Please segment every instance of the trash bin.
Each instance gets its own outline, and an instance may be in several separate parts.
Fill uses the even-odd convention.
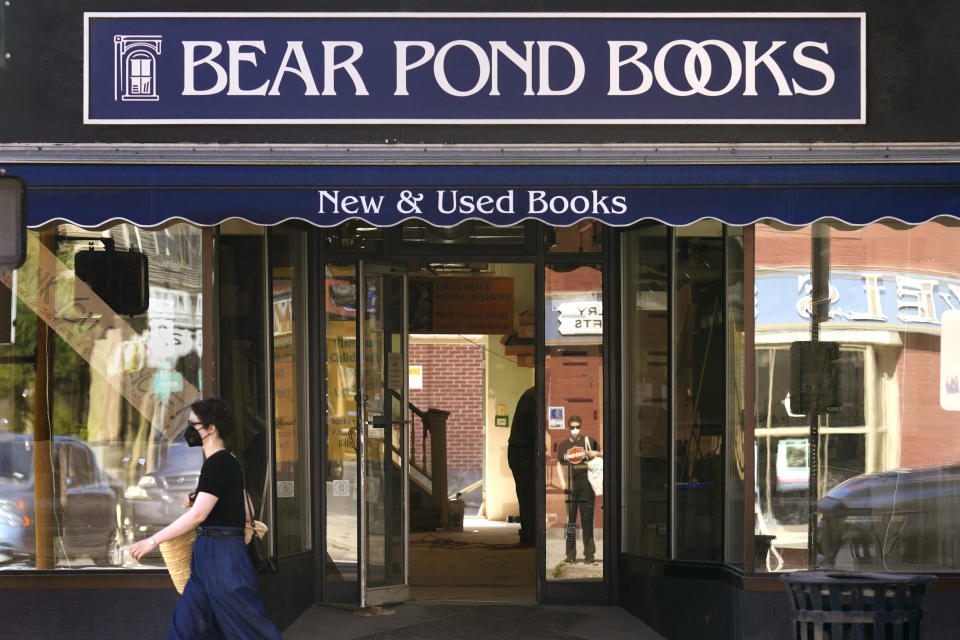
[[[465,502],[458,492],[455,499],[450,499],[448,505],[447,530],[454,531],[462,531],[465,507]]]
[[[796,639],[853,640],[919,639],[922,614],[922,602],[929,584],[936,580],[936,576],[921,574],[875,573],[828,571],[802,571],[783,575],[781,579],[787,584],[791,605]]]

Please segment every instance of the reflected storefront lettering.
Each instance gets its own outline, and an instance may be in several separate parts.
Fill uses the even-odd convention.
[[[951,416],[940,405],[941,322],[960,307],[960,265],[953,248],[959,239],[957,228],[931,222],[897,230],[876,223],[856,230],[830,228],[829,315],[820,325],[820,339],[839,343],[837,406],[820,417],[816,497],[820,521],[818,562],[824,567],[861,570],[936,571],[958,566],[960,559],[939,541],[946,533],[934,523],[955,518],[952,483],[943,469],[960,459]],[[757,224],[757,264],[754,309],[756,325],[756,496],[758,529],[773,536],[772,547],[757,571],[807,569],[808,460],[809,417],[790,406],[790,347],[796,340],[809,340],[811,283],[809,270],[796,268],[764,246],[776,245],[781,252],[801,255],[810,248],[810,237],[806,228],[788,232]],[[886,483],[900,477],[904,485],[897,507],[891,502]]]
[[[921,273],[863,272],[832,270],[829,285],[830,301],[829,320],[822,326],[829,327],[845,322],[862,326],[887,326],[905,325],[914,331],[930,330],[940,324],[940,318],[945,311],[960,309],[960,279]],[[757,325],[778,326],[793,324],[804,327],[810,317],[812,285],[808,271],[774,271],[758,270],[754,306]]]

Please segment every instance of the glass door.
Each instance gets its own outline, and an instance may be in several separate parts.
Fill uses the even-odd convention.
[[[409,590],[408,543],[407,423],[405,419],[407,402],[407,277],[405,269],[361,262],[359,262],[357,363],[358,367],[357,404],[358,533],[360,606],[365,607],[407,600]]]

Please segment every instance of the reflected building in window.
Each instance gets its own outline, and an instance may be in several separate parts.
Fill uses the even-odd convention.
[[[893,514],[878,487],[859,497],[859,507],[854,508],[848,493],[883,472],[956,463],[960,456],[952,431],[956,420],[939,406],[939,390],[941,318],[946,311],[960,307],[960,264],[955,251],[959,230],[934,221],[906,228],[877,223],[858,228],[837,225],[830,229],[829,311],[819,330],[819,340],[838,343],[836,404],[819,417],[817,487],[821,535],[833,528],[833,540],[822,539],[819,560],[825,566],[882,570],[932,570],[955,565],[960,558],[937,542],[936,522],[956,518],[943,486],[918,490],[929,509],[913,505]],[[791,344],[811,340],[810,227],[800,229],[758,224],[755,280],[756,364],[756,510],[759,527],[773,535],[777,557],[757,570],[807,569],[810,462],[807,455],[811,419],[791,395]],[[906,513],[930,511],[920,521]],[[921,549],[908,540],[912,537],[926,540]],[[890,538],[890,526],[898,533]]]

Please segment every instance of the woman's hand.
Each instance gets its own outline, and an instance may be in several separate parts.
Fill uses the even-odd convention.
[[[135,560],[139,560],[145,555],[159,546],[153,542],[153,537],[138,541],[129,546],[128,550],[130,554]]]
[[[182,504],[183,508],[188,509],[192,507],[194,503],[194,501],[191,496],[191,494],[187,494],[184,498]]]
[[[157,538],[167,541],[171,540],[201,525],[206,519],[219,498],[206,492],[199,492],[189,509],[180,516],[171,524],[147,539],[141,540],[131,545],[128,549],[132,557],[138,560],[158,546]]]

